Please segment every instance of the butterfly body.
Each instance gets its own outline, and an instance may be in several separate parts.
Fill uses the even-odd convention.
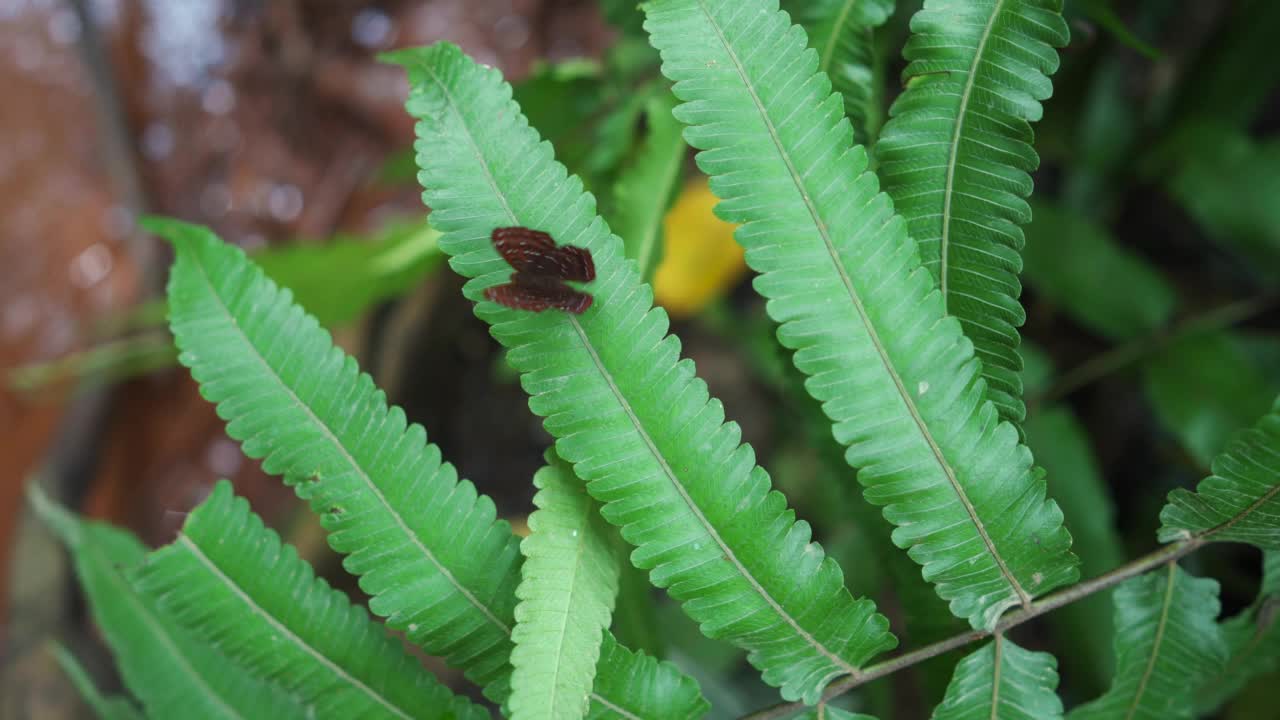
[[[569,286],[566,281],[589,282],[595,278],[594,263],[588,250],[573,246],[557,246],[549,234],[522,227],[504,227],[495,229],[490,236],[495,248],[514,270],[509,283],[485,289],[485,298],[508,307],[538,312],[552,308],[580,315],[592,306],[593,296]]]

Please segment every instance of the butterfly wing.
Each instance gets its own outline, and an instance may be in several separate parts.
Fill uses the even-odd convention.
[[[510,308],[540,312],[549,308],[551,304],[547,299],[529,291],[515,283],[510,283],[488,288],[484,291],[485,297],[489,300]]]
[[[489,288],[485,292],[486,298],[510,308],[540,312],[549,308],[555,308],[574,314],[581,314],[591,307],[594,298],[590,294],[574,289],[558,279],[527,272],[517,272],[512,274],[510,283]]]
[[[556,269],[556,275],[563,280],[569,280],[579,282],[588,282],[594,280],[595,276],[594,264],[590,253],[585,249],[574,246],[561,246],[555,248],[550,255]]]
[[[547,256],[556,250],[555,243],[549,234],[522,227],[504,227],[494,229],[491,234],[492,243],[501,256],[518,272],[540,272],[548,265]]]
[[[595,267],[589,251],[575,246],[557,246],[549,234],[519,226],[496,228],[490,235],[495,248],[515,271],[530,273],[580,282],[589,282],[595,278]]]

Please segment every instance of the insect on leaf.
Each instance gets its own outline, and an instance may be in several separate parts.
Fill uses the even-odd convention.
[[[490,234],[494,247],[515,270],[510,277],[511,283],[486,289],[484,297],[507,307],[540,312],[549,308],[555,308],[574,314],[581,314],[591,307],[594,298],[589,294],[572,288],[564,281],[589,282],[595,278],[595,267],[589,251],[575,246],[557,246],[549,234],[522,227],[499,227]]]

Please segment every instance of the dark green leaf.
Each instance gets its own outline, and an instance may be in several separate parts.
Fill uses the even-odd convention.
[[[1173,563],[1128,581],[1115,590],[1115,642],[1117,674],[1110,690],[1100,698],[1073,710],[1068,716],[1072,720],[1175,720],[1192,717],[1195,692],[1202,682],[1219,671],[1226,659],[1227,648],[1215,620],[1220,608],[1217,582],[1188,575]]]
[[[1051,720],[1062,717],[1063,707],[1055,692],[1058,682],[1057,663],[1050,654],[1022,649],[1001,635],[996,635],[991,642],[964,658],[956,667],[954,676],[943,702],[932,715],[934,720]]]
[[[906,89],[895,102],[876,149],[883,184],[919,245],[921,259],[939,284],[946,312],[959,318],[981,361],[988,394],[1003,418],[1018,423],[1025,415],[1020,378],[1019,327],[1025,322],[1019,279],[1024,226],[1032,217],[1025,199],[1034,187],[1029,173],[1039,167],[1030,124],[1042,116],[1041,102],[1053,93],[1049,78],[1058,68],[1057,48],[1066,44],[1070,34],[1061,14],[1062,0],[928,0],[911,21],[912,35],[902,53],[909,63],[902,76]]]
[[[1238,434],[1212,463],[1213,474],[1200,482],[1194,493],[1183,489],[1174,489],[1160,515],[1161,523],[1158,536],[1161,541],[1167,542],[1198,538],[1214,541],[1246,542],[1267,550],[1280,550],[1280,461],[1280,399],[1252,428]]]

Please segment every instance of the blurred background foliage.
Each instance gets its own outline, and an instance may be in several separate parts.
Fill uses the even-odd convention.
[[[236,450],[176,364],[156,292],[159,249],[132,229],[137,212],[160,212],[211,224],[227,239],[252,248],[262,266],[321,321],[518,529],[531,506],[531,476],[548,441],[492,341],[462,299],[417,196],[402,78],[373,59],[378,51],[446,38],[505,71],[528,118],[590,191],[672,316],[686,351],[794,505],[845,570],[851,591],[875,597],[910,649],[961,630],[904,554],[889,545],[887,524],[859,498],[826,422],[777,346],[729,226],[713,217],[714,200],[670,114],[673,102],[632,0],[307,2],[14,0],[0,9],[0,77],[11,79],[0,114],[0,230],[2,485],[7,708],[28,707],[40,689],[68,683],[38,639],[54,632],[103,679],[110,666],[48,538],[22,518],[21,486],[33,474],[49,478],[71,504],[160,544],[221,475],[337,586],[360,599],[307,513]],[[1041,159],[1024,253],[1026,436],[1064,513],[1089,577],[1153,548],[1158,510],[1169,490],[1194,484],[1232,433],[1256,420],[1280,390],[1280,73],[1274,72],[1280,5],[1270,0],[1066,0],[1072,34],[1034,142]],[[635,571],[623,576],[615,631],[627,645],[674,659],[698,676],[719,717],[735,717],[774,699],[735,650],[707,641]],[[847,64],[829,69],[869,150],[900,86],[901,51],[919,0],[866,3],[866,42]],[[1110,594],[1099,594],[1019,630],[1019,643],[1058,654],[1066,706],[1105,690],[1113,664]],[[953,653],[868,686],[855,701],[882,719],[922,717],[940,698],[957,656]],[[1190,571],[1220,579],[1228,616],[1258,602],[1259,554],[1234,546],[1207,549],[1189,558]],[[1272,668],[1223,712],[1230,718],[1269,717],[1279,676]],[[784,3],[802,23],[821,18],[824,1]],[[57,717],[84,712],[74,701],[47,701]]]

